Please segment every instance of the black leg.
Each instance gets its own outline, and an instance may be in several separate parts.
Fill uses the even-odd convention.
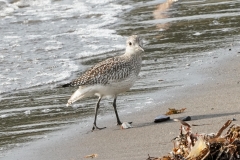
[[[118,97],[115,97],[113,103],[114,110],[116,115],[117,121],[117,125],[121,125],[122,124],[120,120],[117,112],[116,103],[116,98]]]
[[[97,104],[95,108],[95,116],[93,126],[92,131],[95,129],[99,129],[100,130],[106,128],[106,127],[101,128],[97,127],[96,123],[98,110],[99,108],[100,102],[102,97],[99,97]]]

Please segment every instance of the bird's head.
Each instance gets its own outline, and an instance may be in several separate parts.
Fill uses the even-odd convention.
[[[139,37],[140,36],[134,35],[133,35],[129,37],[126,42],[126,53],[131,54],[137,53],[144,52],[144,49],[142,47],[142,43]]]

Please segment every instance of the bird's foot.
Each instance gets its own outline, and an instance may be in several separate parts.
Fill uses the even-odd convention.
[[[117,125],[122,125],[122,123],[123,122],[119,121],[118,120]]]
[[[92,131],[92,133],[95,129],[100,130],[107,128],[105,127],[100,128],[95,125],[97,124],[93,124]]]
[[[119,121],[118,123],[117,121],[117,125],[122,125],[123,123]],[[132,124],[132,122],[128,122],[126,123]]]

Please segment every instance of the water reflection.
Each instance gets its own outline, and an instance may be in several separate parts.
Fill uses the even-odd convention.
[[[173,4],[174,3],[178,0],[167,0],[167,1],[158,5],[157,4],[156,10],[153,11],[154,20],[155,19],[163,19],[171,17],[168,15],[171,13],[167,12]],[[157,30],[158,29],[161,31],[168,29],[170,25],[170,23],[161,23],[163,24],[159,24],[155,25],[157,26]]]

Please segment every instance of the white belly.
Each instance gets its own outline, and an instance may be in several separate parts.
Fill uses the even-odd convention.
[[[114,82],[109,83],[111,84],[103,85],[96,85],[91,87],[93,87],[96,89],[93,89],[95,93],[94,94],[98,96],[115,96],[119,94],[120,93],[126,92],[128,90],[132,87],[137,78],[137,76],[131,76],[131,77],[126,79],[122,81]]]
[[[137,76],[133,74],[134,75],[132,75],[125,79],[120,81],[109,81],[109,84],[103,85],[97,84],[99,85],[84,86],[80,86],[78,90],[74,92],[74,93],[70,98],[68,101],[67,106],[73,103],[78,100],[86,97],[90,97],[95,95],[101,97],[109,96],[114,97],[118,95],[120,93],[122,93],[128,90],[132,87],[134,83],[137,79]]]

